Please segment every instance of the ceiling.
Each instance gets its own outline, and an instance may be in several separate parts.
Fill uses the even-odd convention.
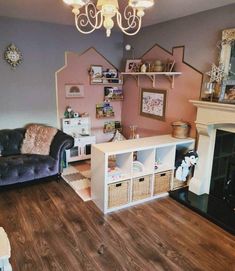
[[[16,18],[39,21],[56,23],[68,25],[74,25],[74,18],[70,7],[64,4],[62,0],[0,0],[0,16],[3,16]],[[170,20],[189,15],[203,11],[235,3],[235,0],[155,0],[155,5],[152,9],[146,10],[146,14],[143,19],[143,25],[145,26],[154,24]],[[121,8],[127,4],[128,0],[119,0],[119,4]]]

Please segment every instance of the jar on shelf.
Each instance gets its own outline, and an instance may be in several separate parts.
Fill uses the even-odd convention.
[[[160,60],[156,60],[154,63],[154,72],[162,72],[164,70],[164,66],[162,62]]]

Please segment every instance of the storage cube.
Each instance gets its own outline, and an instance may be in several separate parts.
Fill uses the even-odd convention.
[[[167,192],[170,190],[170,184],[172,176],[172,171],[167,171],[163,172],[155,174],[154,187],[154,195]]]
[[[135,201],[143,199],[151,196],[151,176],[149,175],[147,176],[145,176],[138,178],[133,179],[132,197],[132,200]]]
[[[128,203],[129,201],[129,193],[130,181],[128,180],[126,181],[119,182],[117,183],[109,184],[108,187],[108,208],[110,208],[120,206]]]

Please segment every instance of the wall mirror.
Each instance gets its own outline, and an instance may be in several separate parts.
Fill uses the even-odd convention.
[[[221,51],[220,58],[220,62],[224,64],[225,78],[231,80],[235,80],[235,28],[231,28],[233,29],[227,29],[223,30],[222,34]]]

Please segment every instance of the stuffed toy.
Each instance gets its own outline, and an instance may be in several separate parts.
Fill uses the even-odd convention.
[[[190,171],[191,167],[196,165],[198,160],[198,154],[194,151],[190,150],[180,159],[176,159],[175,168],[175,178],[178,180],[183,182],[186,181]]]

